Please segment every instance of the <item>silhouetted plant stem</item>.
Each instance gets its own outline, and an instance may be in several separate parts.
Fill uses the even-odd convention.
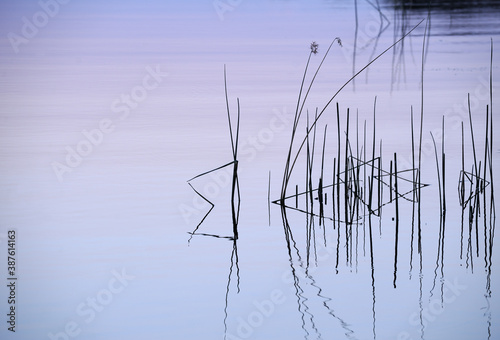
[[[461,199],[460,197],[461,211],[461,227],[460,248],[460,259],[464,258],[463,257],[463,240],[464,222],[465,200],[465,169],[464,146],[464,125],[462,120],[461,125],[462,147],[462,164],[461,177],[461,181],[459,184],[460,188],[460,193]]]
[[[490,108],[490,136],[489,140],[490,144],[490,153],[489,151],[490,159],[489,165],[490,173],[490,190],[491,194],[490,203],[490,222],[494,227],[494,221],[492,224],[492,217],[495,218],[496,217],[496,213],[494,197],[494,188],[493,169],[493,165],[492,161],[493,155],[493,116],[494,114],[492,100],[493,102],[493,84],[492,66],[493,62],[493,40],[491,37],[490,44],[490,75],[489,80]]]
[[[392,182],[393,174],[393,162],[391,159],[390,163],[389,178],[390,200],[391,202],[393,199],[393,186]]]
[[[396,289],[397,269],[398,248],[399,220],[399,213],[398,194],[399,196],[398,190],[398,186],[397,175],[398,177],[397,168],[397,156],[395,152],[394,155],[394,176],[395,196],[396,216],[395,237],[395,248],[394,269],[394,276],[393,285]]]
[[[324,226],[324,208],[323,203],[324,205],[323,198],[323,181],[324,169],[325,151],[326,143],[327,125],[325,125],[323,144],[322,149],[321,170],[321,171],[318,188],[318,197],[320,208],[320,227],[323,223]],[[326,241],[326,236],[324,237]]]
[[[439,168],[439,164],[437,150],[435,140],[433,136],[432,131],[430,134],[433,142],[435,154],[435,158],[437,171],[438,183],[439,193],[440,213],[442,215],[443,208],[442,195],[441,182],[440,177],[441,179]]]
[[[269,171],[268,184],[268,213],[269,227],[271,224],[271,189],[271,171]]]
[[[381,219],[382,215],[382,208],[383,204],[382,201],[383,197],[382,195],[383,189],[381,177],[382,175],[382,138],[380,141],[380,146],[378,164],[378,202],[377,206],[380,207],[379,210],[379,216]],[[381,235],[381,230],[379,227],[379,235]]]
[[[427,19],[425,28],[424,32],[422,49],[421,64],[421,102],[420,129],[419,153],[418,164],[418,251],[420,254],[422,250],[421,223],[421,163],[422,157],[421,157],[423,129],[424,107],[424,75],[425,55],[425,51],[427,34],[428,24],[429,20]]]
[[[416,191],[417,187],[416,183],[415,160],[415,154],[414,131],[413,107],[411,106],[411,136],[412,158],[412,184],[413,188],[412,193],[412,215],[411,228],[410,251],[410,264],[409,262],[410,270],[410,278],[411,278],[413,258],[413,254],[414,232],[414,223],[415,211]]]
[[[363,204],[363,256],[366,256],[366,251],[365,247],[366,243],[366,217],[365,219],[366,213],[366,204]],[[367,183],[366,166],[364,166],[363,169],[363,177],[364,175],[363,184],[363,198],[366,203],[367,191]],[[363,151],[363,163],[366,164],[366,131],[366,120],[364,120]]]
[[[296,208],[298,208],[298,196],[299,194],[298,189],[298,185],[296,185],[296,197],[295,195],[296,199]]]
[[[473,152],[474,162],[475,175],[478,176],[479,176],[478,168],[477,163],[476,154],[475,141],[473,129],[472,118],[471,110],[470,105],[470,94],[468,94],[468,109],[470,125],[471,134],[472,142],[472,148]]]
[[[349,109],[347,109],[346,128],[345,152],[344,165],[344,211],[345,225],[346,245],[345,243],[346,251],[346,263],[350,262],[349,261],[349,245],[350,233],[348,230],[350,224],[348,214],[349,216],[348,206],[349,208],[349,198],[348,177],[349,173],[348,168],[348,156],[349,134]]]
[[[445,214],[446,210],[446,184],[445,180],[446,176],[445,165],[446,164],[445,157],[445,125],[444,116],[443,114],[442,123],[442,174],[442,181],[443,193],[442,191],[443,196],[442,200],[443,200],[442,214]]]
[[[333,223],[333,228],[335,231],[336,227],[336,209],[335,198],[336,180],[336,158],[333,159],[333,163],[332,186],[332,203]]]
[[[337,151],[338,149],[337,156],[337,203],[338,215],[337,213],[338,221],[338,225],[339,231],[338,229],[339,236],[340,238],[340,220],[341,216],[340,209],[340,172],[341,174],[340,167],[341,162],[340,153],[341,142],[340,131],[340,114],[339,105],[337,102],[336,106],[337,120],[337,140],[338,144]]]
[[[371,162],[372,160],[371,175],[371,181],[369,181],[369,203],[368,205],[370,214],[373,213],[372,205],[373,193],[373,187],[375,159],[375,144],[376,136],[376,102],[377,98],[376,95],[374,100],[373,119],[373,134],[372,151],[372,155]]]

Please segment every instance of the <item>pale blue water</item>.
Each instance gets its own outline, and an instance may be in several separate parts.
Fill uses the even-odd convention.
[[[494,42],[493,73],[493,120],[497,124],[499,5],[490,1],[472,9],[433,9],[425,71],[423,181],[430,184],[423,192],[422,276],[415,249],[410,274],[411,202],[401,202],[397,289],[393,289],[394,204],[386,206],[381,220],[373,217],[374,279],[366,238],[363,252],[363,231],[367,224],[358,225],[358,253],[351,266],[346,265],[345,235],[341,235],[339,264],[336,272],[337,233],[330,220],[323,231],[315,220],[317,258],[306,271],[306,215],[291,210],[287,214],[296,244],[289,257],[279,206],[271,205],[271,224],[268,215],[268,177],[271,170],[271,199],[278,199],[298,91],[312,40],[319,43],[319,54],[312,56],[308,80],[335,36],[341,38],[343,47],[334,44],[311,92],[307,107],[312,118],[316,106],[322,108],[335,91],[356,71],[393,43],[403,24],[408,30],[427,16],[427,10],[408,9],[406,19],[388,3],[378,2],[357,1],[357,27],[353,1],[262,1],[122,2],[73,1],[48,8],[46,17],[39,2],[0,3],[0,250],[2,339],[224,339],[313,339],[499,339],[500,305],[498,294],[498,244],[493,242],[491,274],[485,270],[482,216],[480,220],[479,257],[474,256],[474,271],[465,255],[460,259],[460,214],[457,186],[461,164],[461,133],[457,122],[464,119],[468,170],[472,163],[466,100],[470,94],[479,159],[483,159],[485,108],[489,101],[490,38]],[[420,113],[420,64],[425,21],[396,49],[383,56],[342,91],[318,123],[315,160],[320,160],[324,125],[328,124],[326,177],[331,184],[332,160],[337,155],[335,102],[339,102],[343,127],[348,106],[351,112],[350,133],[354,135],[357,109],[361,141],[366,119],[368,144],[371,148],[373,103],[377,95],[377,141],[383,139],[383,166],[386,171],[395,151],[404,170],[411,155],[410,108]],[[241,190],[237,268],[231,265],[232,241],[196,235],[188,245],[189,235],[210,208],[186,184],[191,177],[232,161],[224,94],[223,67],[226,65],[231,112],[236,112],[236,96],[241,100],[239,175]],[[192,183],[216,205],[198,231],[225,236],[232,236],[229,175],[219,170]],[[434,156],[429,131],[436,136],[446,115],[447,195],[446,239],[443,274],[435,274],[439,226],[439,206]],[[17,230],[16,334],[8,331],[7,230]],[[295,184],[304,185],[305,160],[301,157],[288,192],[293,193]],[[500,146],[494,138],[493,165],[497,169]],[[32,23],[34,15],[39,27],[23,29],[23,16]],[[305,120],[301,120],[300,136],[304,136]]]

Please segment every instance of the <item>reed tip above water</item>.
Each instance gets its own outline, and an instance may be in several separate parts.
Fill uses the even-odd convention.
[[[311,52],[311,53],[316,54],[318,53],[318,47],[319,47],[318,43],[315,42],[317,41],[313,41],[310,46]]]
[[[319,44],[315,41],[313,41],[310,46],[311,52],[311,53],[316,54],[318,53]],[[330,45],[330,47],[332,46],[334,42],[337,42],[340,47],[343,47],[341,39],[338,37],[336,37],[332,42]]]

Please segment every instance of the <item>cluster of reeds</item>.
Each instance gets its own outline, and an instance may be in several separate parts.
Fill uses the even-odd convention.
[[[296,246],[287,216],[287,211],[293,210],[305,213],[306,223],[306,267],[317,258],[316,249],[317,235],[322,234],[326,247],[326,230],[329,224],[336,232],[336,270],[341,257],[345,257],[346,265],[352,267],[358,263],[358,242],[362,238],[363,255],[367,255],[365,244],[369,243],[369,253],[373,270],[373,240],[372,217],[379,217],[379,234],[381,234],[381,219],[383,208],[390,204],[394,207],[394,271],[393,284],[396,289],[400,236],[400,201],[412,202],[410,254],[410,278],[413,264],[414,242],[422,265],[422,212],[421,205],[422,189],[428,185],[423,183],[421,176],[423,163],[422,148],[424,129],[424,73],[428,28],[426,23],[422,48],[421,92],[420,117],[416,129],[412,109],[410,118],[412,169],[399,169],[397,152],[388,161],[388,171],[383,162],[382,139],[377,137],[376,130],[377,103],[376,96],[374,101],[371,143],[367,143],[367,121],[360,130],[357,113],[354,125],[349,108],[342,115],[338,102],[336,106],[336,138],[327,139],[328,127],[325,123],[320,153],[316,141],[320,118],[341,90],[370,64],[359,71],[334,94],[322,109],[316,108],[313,119],[305,107],[308,96],[324,61],[336,39],[331,43],[308,85],[305,81],[312,54],[318,51],[312,49],[307,61],[300,88],[287,156],[285,164],[280,198],[272,202],[280,205],[288,244]],[[467,253],[467,265],[472,265],[472,253],[479,257],[479,217],[484,216],[484,241],[485,259],[491,256],[494,224],[486,225],[486,211],[490,211],[490,220],[494,219],[493,170],[492,160],[493,146],[493,123],[490,100],[486,113],[484,160],[478,160],[471,112],[469,116],[474,164],[470,172],[465,170],[465,154],[462,146],[462,168],[459,181],[459,195],[462,208],[462,222],[468,212],[468,239],[461,249]],[[442,140],[440,150],[432,133],[436,167],[440,217],[436,263],[436,271],[441,266],[441,277],[444,277],[445,234],[447,203],[447,179],[450,172],[447,168],[445,142],[446,128],[444,115],[441,125]],[[292,177],[295,168],[303,159],[305,166],[304,184],[294,183],[294,193],[288,194],[288,187],[297,180],[297,173]],[[303,112],[306,112],[305,135],[300,142],[300,120]],[[393,45],[377,56],[372,62],[388,51]],[[462,240],[464,233],[464,223],[462,223]],[[485,190],[490,187],[488,196]],[[340,254],[343,248],[345,255]]]
[[[336,144],[332,149],[327,143],[328,125],[324,126],[319,162],[315,157],[318,122],[339,93],[362,72],[380,57],[399,43],[421,24],[423,20],[367,64],[340,87],[321,109],[316,108],[313,119],[305,108],[307,99],[317,76],[334,43],[342,44],[339,38],[333,39],[306,89],[305,81],[312,55],[318,53],[318,45],[313,41],[300,87],[288,151],[284,169],[280,198],[272,202],[280,206],[290,262],[298,301],[303,299],[293,263],[293,249],[300,262],[302,260],[287,217],[287,209],[305,213],[306,223],[306,276],[314,281],[307,271],[313,259],[317,264],[317,226],[321,229],[325,247],[327,225],[331,225],[336,232],[336,262],[335,267],[338,273],[340,249],[344,247],[346,265],[357,270],[359,237],[362,231],[363,256],[366,255],[366,238],[369,243],[373,293],[373,311],[375,315],[375,286],[372,217],[379,217],[379,234],[382,235],[381,220],[383,208],[389,204],[394,206],[394,266],[393,285],[396,289],[398,265],[400,221],[400,201],[405,200],[412,203],[410,254],[410,276],[412,266],[415,232],[417,233],[417,249],[420,259],[420,303],[422,299],[422,244],[421,189],[428,186],[421,181],[424,110],[424,64],[427,42],[428,22],[425,27],[422,51],[421,98],[418,144],[415,139],[413,106],[410,110],[412,169],[398,169],[398,155],[394,152],[388,163],[389,170],[384,170],[382,142],[376,135],[377,98],[374,99],[371,146],[367,142],[367,120],[363,124],[361,143],[358,114],[353,128],[350,110],[341,115],[340,105],[336,102]],[[470,172],[465,168],[465,134],[463,121],[461,131],[462,139],[461,168],[458,184],[459,203],[461,207],[461,260],[466,255],[466,265],[473,269],[473,257],[479,257],[480,247],[480,217],[483,216],[484,228],[483,232],[485,266],[491,269],[491,260],[494,232],[495,206],[493,186],[493,125],[492,102],[492,71],[493,49],[492,43],[490,69],[490,103],[486,107],[484,153],[483,159],[479,159],[474,130],[469,96],[469,121],[473,160]],[[230,239],[233,243],[233,247],[226,293],[224,323],[226,327],[228,300],[234,265],[238,279],[237,286],[239,292],[239,273],[237,243],[240,206],[240,192],[238,174],[238,148],[240,117],[240,104],[237,98],[237,119],[234,125],[231,118],[227,89],[226,70],[224,66],[224,84],[227,114],[232,151],[232,161],[193,177],[188,182],[193,191],[209,204],[210,208],[190,235],[199,235]],[[215,205],[200,193],[192,183],[196,179],[232,165],[233,172],[231,192],[232,237],[198,232],[199,228],[213,209]],[[437,272],[441,269],[441,299],[443,295],[444,272],[445,224],[447,207],[446,186],[445,117],[443,116],[441,127],[441,150],[439,154],[435,137],[431,134],[434,148],[440,211],[440,220],[434,284],[431,290],[431,297],[436,284]],[[288,194],[287,190],[292,180],[292,174],[301,157],[305,158],[305,173],[303,187],[295,183],[295,194]],[[301,142],[299,138],[300,123],[303,111],[306,110],[305,134]],[[270,203],[271,175],[269,171],[268,193],[269,224],[271,224]],[[401,189],[409,183],[411,190]],[[344,125],[341,124],[341,117],[345,117]],[[415,213],[418,221],[415,230]],[[316,163],[321,163],[318,171]],[[406,177],[411,171],[411,178]]]
[[[422,267],[421,189],[428,185],[421,180],[424,109],[424,65],[427,28],[426,24],[422,51],[421,100],[418,143],[415,138],[413,108],[410,113],[412,169],[398,169],[398,156],[395,152],[388,163],[389,170],[384,170],[382,140],[376,138],[377,98],[374,98],[371,143],[367,143],[367,120],[363,122],[362,133],[357,112],[354,126],[349,108],[341,115],[340,105],[336,102],[336,145],[331,149],[327,139],[328,125],[324,125],[320,152],[316,152],[319,119],[343,88],[372,63],[414,30],[416,26],[399,40],[375,58],[351,78],[335,93],[321,110],[316,108],[313,119],[306,109],[305,134],[298,147],[294,148],[307,98],[324,61],[334,43],[341,45],[340,39],[335,38],[327,50],[307,88],[304,87],[311,56],[317,53],[318,44],[312,43],[300,89],[283,178],[280,198],[272,202],[280,205],[292,272],[296,281],[297,295],[300,301],[301,294],[293,264],[293,248],[300,262],[301,257],[287,218],[287,210],[294,210],[304,213],[306,218],[306,273],[313,259],[317,265],[317,227],[321,229],[325,247],[326,243],[326,228],[331,223],[332,229],[336,231],[336,262],[335,267],[338,273],[340,250],[344,247],[346,265],[357,270],[359,238],[362,232],[363,257],[366,255],[366,242],[368,238],[372,275],[373,296],[375,305],[375,286],[372,217],[379,218],[379,234],[382,235],[381,220],[383,208],[388,205],[394,205],[394,266],[393,285],[396,289],[398,265],[400,221],[400,201],[405,200],[412,203],[410,254],[410,276],[412,266],[414,235],[417,231],[417,247],[420,260],[420,274]],[[475,137],[469,96],[469,122],[473,161],[470,172],[466,170],[465,139],[464,125],[462,121],[462,163],[459,177],[458,194],[462,213],[460,258],[466,257],[466,265],[473,269],[473,257],[479,257],[480,248],[480,216],[484,219],[484,254],[485,266],[491,268],[491,257],[493,245],[495,210],[493,183],[493,159],[492,68],[493,45],[491,47],[490,80],[490,103],[486,106],[484,156],[481,160]],[[227,114],[232,151],[232,161],[191,178],[188,182],[193,191],[209,204],[210,208],[190,235],[199,235],[230,239],[233,244],[224,311],[226,324],[229,294],[234,265],[236,267],[237,287],[239,292],[239,273],[237,243],[240,206],[240,193],[238,175],[238,150],[240,111],[239,99],[237,99],[237,119],[234,125],[231,117],[227,89],[226,70],[224,67],[224,83]],[[196,179],[232,165],[233,177],[231,189],[232,237],[198,232],[200,227],[214,207],[213,203],[201,194],[192,183]],[[431,290],[431,297],[435,288],[439,267],[441,274],[441,297],[443,297],[444,272],[445,222],[447,208],[446,189],[445,116],[443,116],[441,127],[441,149],[439,153],[435,138],[431,132],[434,148],[440,211],[440,221],[434,283]],[[292,172],[303,157],[305,161],[305,173],[303,186],[295,183],[295,194],[287,194],[287,189],[292,179]],[[269,173],[268,194],[268,204],[270,204],[271,173]],[[422,275],[420,275],[420,293],[422,294]],[[319,162],[315,156],[317,153],[321,155]],[[415,214],[417,214],[417,222],[415,231]],[[402,189],[409,184],[410,190]],[[341,117],[345,117],[343,124]],[[411,172],[411,179],[407,174]]]
[[[493,43],[491,43],[490,80],[490,103],[486,106],[485,125],[484,155],[483,160],[479,159],[479,150],[476,149],[476,142],[470,105],[470,93],[468,96],[468,106],[470,135],[472,148],[473,162],[469,171],[466,170],[465,163],[465,142],[464,125],[462,121],[462,167],[460,172],[458,189],[459,197],[459,202],[462,209],[461,226],[461,250],[460,257],[462,260],[465,250],[466,262],[466,266],[470,266],[472,271],[474,266],[473,255],[479,258],[480,250],[480,217],[483,217],[483,226],[484,258],[486,267],[491,260],[491,254],[493,245],[495,210],[494,190],[493,181],[493,127],[492,100],[492,75]],[[464,243],[464,228],[467,227],[467,238]],[[467,222],[464,220],[467,216]]]
[[[376,141],[376,97],[374,102],[373,125],[373,139],[371,147],[371,157],[367,158],[367,147],[366,120],[363,129],[363,146],[359,143],[360,136],[358,116],[356,114],[356,130],[352,132],[349,108],[346,112],[345,129],[342,133],[340,108],[337,102],[337,156],[333,157],[332,176],[325,176],[325,153],[327,137],[327,125],[324,126],[324,132],[319,176],[315,180],[313,169],[317,126],[320,118],[343,88],[380,57],[401,41],[417,27],[420,23],[381,53],[345,82],[323,107],[315,110],[314,120],[310,123],[309,113],[306,118],[305,136],[296,148],[295,142],[298,138],[299,124],[309,94],[316,78],[335,41],[340,44],[340,38],[333,39],[307,87],[305,81],[312,55],[317,53],[317,48],[312,48],[307,61],[299,92],[289,148],[285,166],[280,199],[272,202],[281,206],[286,235],[291,235],[286,216],[286,209],[297,210],[306,214],[306,259],[309,266],[311,252],[316,256],[315,217],[319,221],[318,225],[323,228],[323,235],[325,235],[325,219],[333,221],[333,228],[337,230],[337,255],[339,252],[341,235],[343,234],[346,262],[349,266],[353,266],[353,258],[357,263],[358,243],[360,231],[359,225],[363,226],[363,249],[364,253],[367,233],[370,240],[370,252],[372,255],[372,236],[371,223],[368,232],[362,222],[367,215],[381,216],[383,206],[404,197],[415,202],[416,195],[409,199],[397,189],[398,172],[395,164],[395,171],[384,171],[382,167],[382,140]],[[305,182],[303,190],[299,190],[299,185],[295,184],[295,193],[288,195],[287,190],[295,167],[304,148],[305,152]],[[383,196],[384,186],[389,188],[390,201],[385,203]],[[332,178],[332,184],[325,184],[325,178]],[[413,189],[420,189],[422,185],[413,184]],[[299,207],[299,201],[301,197],[306,201]],[[398,202],[396,215],[399,220]],[[389,177],[389,183],[385,182],[386,177]],[[326,209],[329,202],[332,208]],[[296,204],[289,203],[292,199]],[[380,153],[376,154],[378,148]]]

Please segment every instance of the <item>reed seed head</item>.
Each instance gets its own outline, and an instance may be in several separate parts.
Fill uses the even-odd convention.
[[[313,54],[317,54],[318,53],[318,49],[319,45],[314,41],[313,41],[310,46],[311,50],[311,51]]]

